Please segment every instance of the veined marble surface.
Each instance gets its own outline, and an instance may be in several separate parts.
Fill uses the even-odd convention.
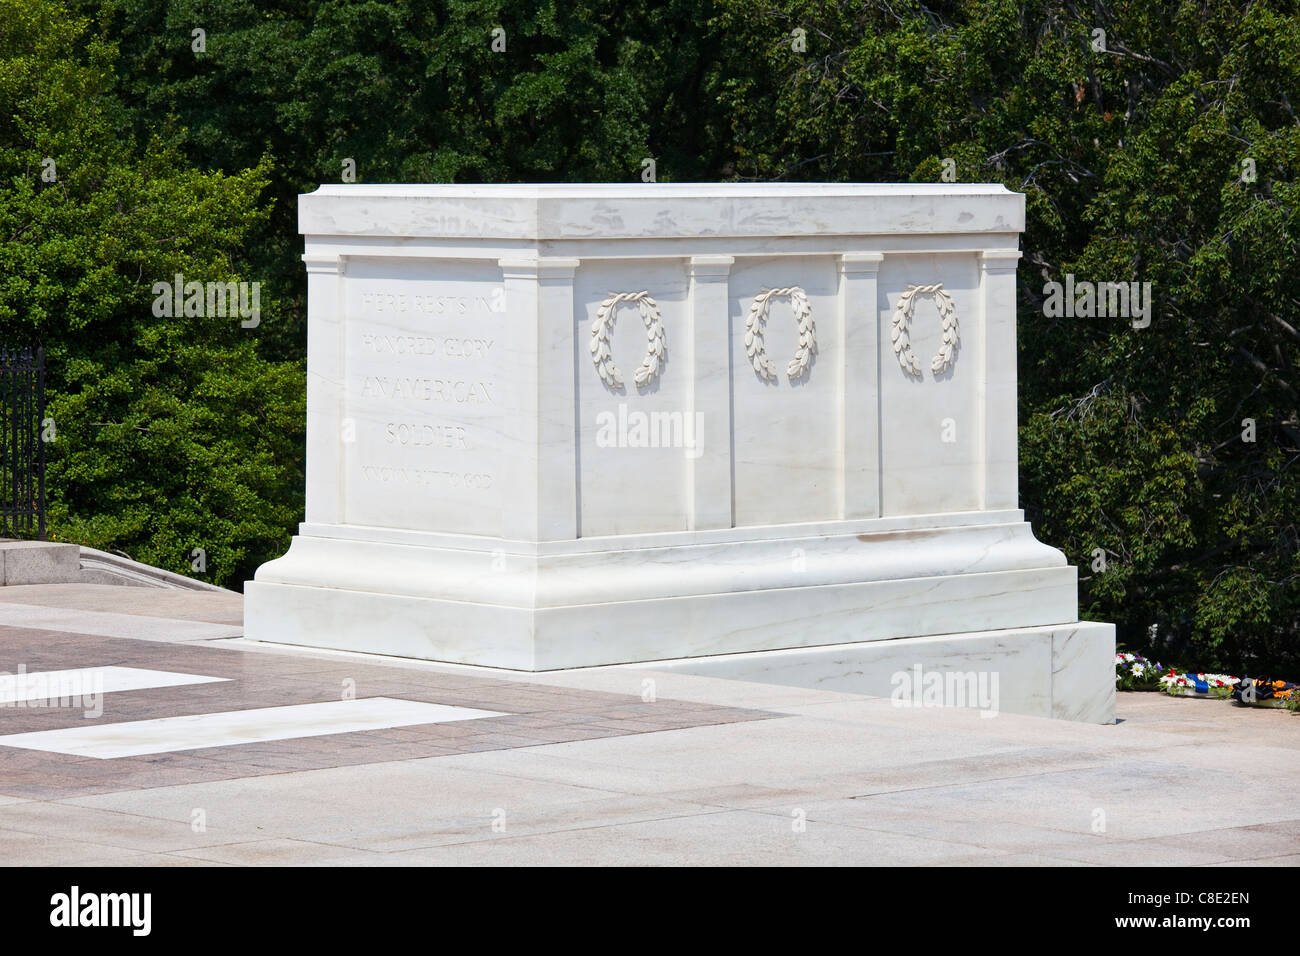
[[[1017,507],[1015,274],[1025,198],[996,184],[616,184],[484,186],[324,186],[299,204],[309,277],[306,520],[286,555],[263,566],[246,589],[248,635],[267,640],[533,670],[681,659],[797,648],[1074,625],[1078,577],[1060,552],[1036,540]],[[1044,680],[1092,685],[1101,633],[1089,628],[1046,643]],[[1062,712],[1096,714],[1105,688],[1088,688]]]
[[[1007,629],[895,640],[668,661],[634,665],[640,668],[885,697],[900,707],[961,706],[984,710],[989,716],[1005,713],[1096,723],[1115,722],[1114,625],[1082,622],[1070,625]]]
[[[502,238],[530,240],[778,236],[1006,233],[1019,234],[1024,228],[1023,197],[998,184],[552,184],[487,186],[475,185],[326,185],[300,199],[299,231],[308,236],[364,236]]]

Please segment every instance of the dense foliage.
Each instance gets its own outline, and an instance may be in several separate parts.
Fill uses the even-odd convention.
[[[1121,641],[1203,669],[1300,668],[1300,394],[1300,270],[1296,269],[1300,202],[1300,15],[1283,0],[1092,4],[1006,0],[712,0],[488,4],[480,0],[0,0],[0,321],[43,338],[55,356],[55,410],[61,428],[52,481],[58,533],[187,571],[187,547],[209,546],[214,579],[233,584],[284,545],[301,495],[301,376],[305,334],[295,196],[355,165],[357,181],[632,181],[652,157],[660,180],[998,181],[1028,196],[1020,275],[1021,497],[1038,533],[1081,567],[1084,613],[1120,624]],[[172,273],[261,279],[265,319],[258,328],[151,317],[148,284]],[[1124,318],[1059,318],[1044,313],[1044,283],[1071,274],[1088,281],[1150,281],[1156,305],[1145,329]],[[39,180],[44,156],[64,157],[56,188]],[[504,29],[505,51],[492,49],[495,27]]]
[[[180,273],[189,280],[236,280],[245,264],[245,239],[267,212],[260,197],[270,168],[266,162],[226,173],[196,169],[165,136],[131,137],[131,114],[113,94],[112,47],[92,37],[59,4],[45,0],[0,0],[0,276],[0,325],[6,339],[45,344],[49,368],[48,413],[53,422],[48,482],[52,536],[125,553],[149,563],[222,582],[237,581],[283,545],[301,507],[302,363],[271,362],[259,356],[255,332],[234,319],[154,316],[152,284]],[[276,305],[263,298],[263,315],[275,315]]]

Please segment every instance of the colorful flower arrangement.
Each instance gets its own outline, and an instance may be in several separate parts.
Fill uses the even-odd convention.
[[[1116,689],[1120,691],[1149,691],[1161,689],[1161,676],[1163,669],[1161,665],[1136,654],[1124,653],[1117,653],[1115,658],[1116,672]]]
[[[1115,655],[1116,691],[1161,691],[1170,695],[1216,699],[1232,699],[1249,706],[1280,707],[1300,711],[1300,685],[1269,678],[1244,678],[1223,674],[1180,672],[1175,668],[1165,669],[1161,665],[1138,654],[1120,652]]]
[[[1231,696],[1240,703],[1255,706],[1286,708],[1295,711],[1300,709],[1300,688],[1297,684],[1265,677],[1253,679],[1245,678],[1234,688]]]
[[[1201,673],[1177,673],[1172,669],[1160,678],[1161,689],[1172,696],[1181,696],[1204,697],[1219,699],[1226,699],[1232,695],[1233,689],[1238,682],[1238,678],[1230,675]]]

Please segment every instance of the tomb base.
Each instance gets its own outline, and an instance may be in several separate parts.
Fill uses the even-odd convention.
[[[246,628],[261,640],[526,671],[544,671],[637,663],[690,673],[888,695],[891,675],[913,668],[997,672],[1006,711],[1104,722],[1113,719],[1113,678],[1091,673],[1113,667],[1113,627],[1076,623],[1077,577],[1060,552],[1038,542],[1018,510],[726,530],[535,543],[338,526],[304,525],[285,556],[262,567],[246,590]]]
[[[1114,724],[1116,697],[1114,683],[1115,627],[1111,623],[1079,622],[1067,625],[992,630],[676,660],[622,666],[888,698],[898,707],[960,706],[976,709],[989,716],[1005,713],[1099,724]]]

